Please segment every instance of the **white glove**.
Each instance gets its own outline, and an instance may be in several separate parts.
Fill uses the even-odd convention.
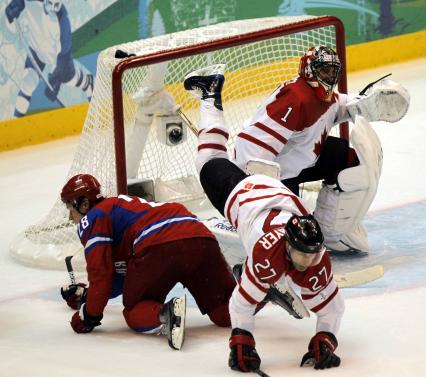
[[[353,100],[347,103],[346,109],[354,123],[356,115],[360,115],[370,121],[378,121],[397,122],[406,114],[410,101],[410,96],[407,90],[401,85],[388,79],[385,79],[380,81],[367,90],[366,94],[357,97]]]

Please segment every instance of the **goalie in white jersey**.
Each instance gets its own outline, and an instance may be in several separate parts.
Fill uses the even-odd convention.
[[[210,70],[197,71],[187,76],[184,84],[186,89],[202,99],[200,108],[199,141],[196,163],[202,185],[212,204],[236,227],[247,254],[247,259],[237,286],[232,295],[229,306],[232,326],[232,332],[229,343],[230,349],[229,365],[232,369],[245,372],[254,371],[259,372],[260,358],[256,350],[253,334],[254,328],[254,314],[258,304],[264,300],[270,285],[275,283],[281,278],[287,276],[300,287],[303,302],[317,317],[316,332],[309,344],[307,353],[303,356],[301,365],[314,364],[316,369],[336,367],[340,365],[340,359],[334,352],[338,343],[336,337],[344,310],[344,303],[334,279],[328,254],[323,244],[323,237],[319,224],[308,211],[300,199],[278,180],[268,176],[258,174],[249,176],[228,159],[226,144],[229,135],[225,127],[221,99],[221,91],[224,80],[223,71],[225,66],[219,65]]]
[[[357,129],[359,144],[352,143],[355,148],[350,148],[347,140],[328,135],[332,127],[351,118],[354,122],[356,115],[361,115],[370,121],[381,120],[393,122],[401,119],[407,110],[409,98],[408,93],[399,85],[388,80],[382,80],[363,96],[350,96],[334,91],[339,79],[341,66],[338,55],[330,48],[323,46],[316,46],[309,49],[301,58],[298,77],[282,84],[261,104],[254,115],[236,137],[234,155],[236,163],[242,170],[247,171],[252,160],[260,159],[277,163],[280,171],[276,173],[284,184],[295,193],[299,194],[299,184],[312,181],[323,180],[324,184],[318,197],[315,215],[323,230],[327,248],[339,254],[362,254],[368,251],[367,231],[361,223],[375,195],[381,170],[382,154],[380,143],[375,136],[373,141],[367,133]]]

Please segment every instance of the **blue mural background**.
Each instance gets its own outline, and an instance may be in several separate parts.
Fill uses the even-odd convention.
[[[90,97],[90,76],[96,77],[96,61],[99,51],[116,44],[210,24],[234,20],[281,15],[322,14],[334,15],[342,19],[345,25],[348,45],[426,29],[426,0],[409,1],[405,0],[245,0],[13,0],[0,0],[0,121],[50,109],[87,102]],[[68,47],[69,51],[68,60],[58,58]],[[56,12],[47,10],[48,3],[56,3]],[[64,37],[67,22],[69,29],[68,39]]]

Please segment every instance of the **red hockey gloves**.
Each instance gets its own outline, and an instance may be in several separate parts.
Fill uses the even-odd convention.
[[[87,305],[83,304],[79,312],[76,312],[73,316],[71,320],[71,326],[75,332],[80,333],[88,333],[92,331],[95,327],[101,325],[101,321],[104,315],[96,316],[92,316],[87,313],[86,306]]]
[[[319,332],[312,338],[310,342],[308,347],[309,351],[303,356],[300,366],[309,365],[314,365],[314,369],[322,369],[336,367],[340,366],[340,358],[334,354],[334,350],[337,348],[338,344],[336,337],[332,333],[328,332]]]
[[[77,284],[72,284],[68,286],[61,288],[61,296],[66,302],[68,306],[75,310],[79,310],[82,304],[86,302],[87,292],[86,284],[79,283]]]
[[[260,366],[261,360],[255,348],[255,340],[250,332],[239,328],[233,328],[232,331],[231,336],[229,340],[229,345],[231,350],[228,364],[231,369],[244,372],[248,372],[258,370]]]

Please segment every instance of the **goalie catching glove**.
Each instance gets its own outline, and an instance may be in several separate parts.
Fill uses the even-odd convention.
[[[407,90],[401,85],[388,79],[384,79],[379,81],[366,90],[364,95],[364,90],[354,99],[346,104],[346,109],[353,122],[354,122],[357,115],[361,115],[369,121],[378,121],[397,122],[406,114],[410,101],[410,96]]]
[[[61,288],[61,296],[66,302],[69,307],[75,310],[79,310],[81,308],[82,304],[86,302],[87,294],[87,289],[86,284],[80,283],[76,284],[72,284]]]
[[[260,366],[261,360],[255,348],[255,340],[250,332],[239,328],[234,328],[232,331],[231,336],[229,340],[229,345],[231,350],[228,364],[231,369],[244,372],[248,372],[258,370]]]
[[[85,303],[83,304],[80,310],[74,314],[71,320],[71,326],[76,333],[88,333],[92,331],[96,327],[101,325],[101,321],[104,315],[95,316],[89,315],[87,312]]]
[[[328,332],[318,332],[311,340],[308,347],[309,351],[303,356],[300,366],[310,365],[314,365],[314,369],[322,369],[336,367],[340,366],[340,358],[334,354],[334,350],[337,348],[338,344],[336,337],[332,333]]]

